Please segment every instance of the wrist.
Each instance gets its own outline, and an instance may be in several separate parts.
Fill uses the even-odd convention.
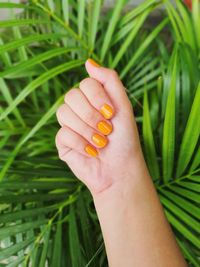
[[[122,174],[121,173],[118,177],[114,177],[110,179],[108,179],[112,181],[103,191],[97,192],[92,192],[92,195],[95,203],[96,202],[108,201],[111,199],[120,198],[124,199],[129,197],[129,195],[133,194],[137,195],[140,191],[142,187],[148,186],[151,184],[153,184],[147,168],[145,162],[143,165],[141,161],[140,167],[139,165],[137,169],[135,166],[131,164],[131,167],[127,167],[126,171]]]

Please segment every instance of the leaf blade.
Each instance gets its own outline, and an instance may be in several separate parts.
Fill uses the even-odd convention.
[[[176,175],[178,177],[180,177],[187,167],[192,156],[194,152],[194,150],[197,144],[200,134],[200,124],[199,113],[200,93],[200,84],[199,82],[194,99],[189,117],[187,123],[182,140],[182,141],[178,158],[178,161]]]
[[[144,148],[147,160],[148,165],[152,179],[155,180],[159,178],[160,174],[159,173],[159,169],[156,154],[155,144],[154,141],[152,128],[151,123],[149,108],[148,99],[146,89],[144,93],[143,112],[143,130]]]

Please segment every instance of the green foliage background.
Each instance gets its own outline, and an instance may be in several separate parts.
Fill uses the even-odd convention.
[[[169,0],[163,1],[149,0],[134,8],[123,11],[127,1],[118,0],[112,9],[106,11],[101,0],[88,1],[82,0],[34,0],[26,4],[0,3],[0,9],[10,9],[11,19],[0,22],[0,61],[0,236],[0,266],[52,266],[58,267],[107,266],[107,262],[101,232],[91,197],[87,189],[74,176],[68,167],[58,159],[54,141],[55,135],[59,127],[55,117],[55,111],[62,102],[64,94],[86,76],[84,62],[90,56],[103,65],[117,70],[126,87],[130,99],[133,105],[147,164],[165,210],[166,214],[189,266],[200,266],[200,151],[199,147],[200,137],[200,5],[198,0],[193,0],[193,8],[190,12],[181,0],[176,0],[175,8]],[[13,16],[15,7],[20,9],[24,12],[18,17]],[[153,22],[151,14],[155,14]]]

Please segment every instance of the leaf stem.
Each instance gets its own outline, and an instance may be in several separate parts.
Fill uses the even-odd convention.
[[[29,258],[30,258],[32,252],[36,246],[41,240],[46,232],[48,228],[52,226],[53,222],[57,216],[61,213],[64,207],[76,201],[77,199],[78,193],[80,190],[80,186],[79,186],[76,191],[72,194],[70,195],[68,199],[61,203],[61,205],[58,205],[58,209],[56,213],[49,219],[47,224],[45,226],[42,232],[38,235],[33,244],[33,246],[29,252],[26,256],[23,263],[27,266]]]
[[[200,167],[199,169],[196,169],[196,170],[192,172],[187,174],[187,175],[179,177],[180,178],[175,179],[170,182],[168,182],[164,184],[160,185],[162,186],[157,186],[158,191],[159,190],[165,187],[170,186],[171,186],[171,184],[177,183],[183,180],[184,179],[188,178],[194,174],[200,171]]]
[[[92,55],[94,59],[100,62],[100,60],[96,54],[92,51],[81,37],[69,27],[68,23],[65,22],[61,19],[51,10],[47,8],[43,5],[35,1],[36,6],[37,6],[43,10],[45,12],[57,22],[67,30],[70,35],[82,45],[82,47],[88,51],[88,56]]]

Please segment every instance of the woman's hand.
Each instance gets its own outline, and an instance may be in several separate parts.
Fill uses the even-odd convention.
[[[86,63],[86,69],[89,74],[90,78],[86,78],[80,82],[79,88],[74,88],[67,92],[65,96],[65,103],[57,109],[57,117],[61,127],[56,137],[56,143],[60,158],[68,164],[77,177],[85,183],[90,190],[92,194],[98,193],[103,191],[115,183],[129,177],[131,169],[145,169],[145,164],[142,155],[135,121],[131,104],[126,94],[125,89],[116,72],[116,71],[99,66],[94,61],[89,59]]]
[[[125,91],[124,87],[115,71],[98,66],[90,59],[86,63],[86,68],[91,78],[84,79],[80,84],[80,89],[72,89],[66,94],[65,103],[57,110],[57,115],[61,128],[56,137],[56,143],[60,158],[66,162],[72,170],[88,187],[91,191],[103,234],[110,267],[132,266],[143,267],[150,266],[169,267],[187,267],[175,240],[174,236],[167,221],[152,181],[147,170],[142,154],[132,108]]]

